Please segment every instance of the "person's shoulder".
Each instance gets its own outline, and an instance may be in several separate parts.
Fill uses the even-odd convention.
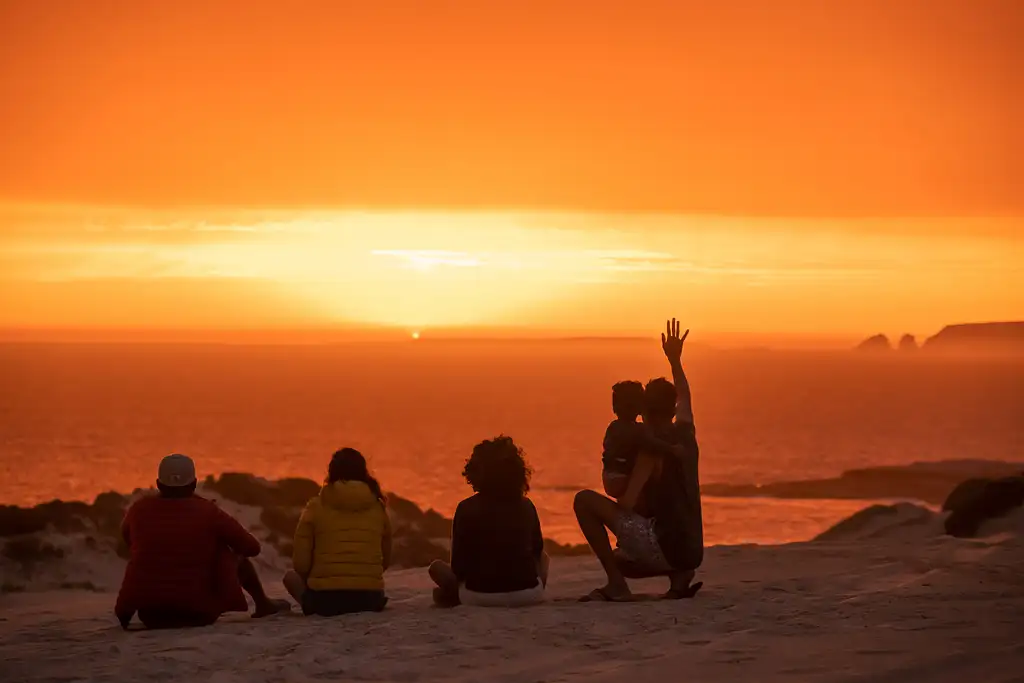
[[[456,513],[476,510],[482,505],[482,499],[481,494],[477,493],[459,502],[456,508]]]

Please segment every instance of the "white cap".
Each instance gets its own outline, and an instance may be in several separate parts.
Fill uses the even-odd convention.
[[[165,486],[174,487],[187,486],[196,481],[196,472],[194,462],[188,456],[181,454],[172,454],[163,458],[159,466],[158,477],[158,482]]]

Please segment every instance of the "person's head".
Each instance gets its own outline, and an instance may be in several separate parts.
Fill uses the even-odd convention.
[[[612,408],[615,415],[621,420],[634,421],[642,413],[644,406],[644,387],[639,381],[621,381],[612,386]]]
[[[672,421],[674,417],[677,398],[676,389],[670,381],[664,378],[658,378],[649,381],[645,388],[644,395],[644,407],[643,414],[645,422],[663,423]]]
[[[488,497],[507,499],[519,499],[529,492],[532,471],[525,459],[522,451],[510,437],[502,435],[490,440],[486,440],[476,445],[463,470],[463,476],[474,491]]]
[[[328,468],[328,474],[325,483],[328,485],[338,481],[357,481],[365,483],[377,499],[382,502],[386,500],[379,483],[369,472],[366,460],[360,452],[352,448],[342,448],[334,453]]]
[[[157,487],[162,497],[169,498],[186,498],[192,496],[196,490],[197,482],[195,466],[191,458],[182,454],[172,454],[163,458],[158,469]]]

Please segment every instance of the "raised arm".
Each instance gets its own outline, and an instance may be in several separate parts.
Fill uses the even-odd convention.
[[[677,394],[676,415],[677,422],[693,424],[694,420],[693,414],[690,388],[683,368],[681,359],[684,343],[689,333],[688,329],[680,335],[680,323],[674,318],[666,323],[666,332],[662,334],[662,344],[663,350],[671,366],[673,379]]]

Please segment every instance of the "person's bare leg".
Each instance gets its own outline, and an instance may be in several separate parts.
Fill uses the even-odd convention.
[[[538,563],[538,577],[540,578],[542,585],[546,588],[548,581],[550,562],[550,556],[545,552],[543,552]]]
[[[257,618],[270,615],[290,608],[286,601],[278,601],[272,600],[267,596],[254,566],[248,558],[240,557],[238,564],[238,578],[243,589],[252,597],[255,607],[252,616]]]
[[[459,581],[451,567],[448,563],[438,560],[431,563],[427,572],[437,586],[433,593],[434,603],[442,607],[453,607],[460,604],[459,591]]]
[[[622,513],[620,508],[614,501],[591,490],[583,490],[576,495],[574,501],[574,509],[580,528],[588,543],[600,562],[608,578],[608,584],[601,591],[609,597],[627,597],[631,594],[629,587],[616,562],[607,531],[617,520]]]
[[[289,570],[284,576],[282,582],[287,591],[298,604],[302,605],[302,597],[306,590],[306,584],[303,578],[293,570]]]

